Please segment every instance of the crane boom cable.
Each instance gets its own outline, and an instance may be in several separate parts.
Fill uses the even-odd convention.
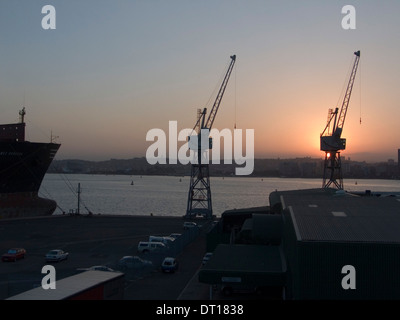
[[[346,87],[347,89],[348,84],[348,80],[351,74],[351,72],[353,68],[354,63],[352,58],[349,63],[348,69],[345,77],[343,81],[343,85],[339,96],[336,105],[336,107],[339,108],[339,103],[343,100],[345,92]]]
[[[225,75],[223,82],[219,90],[218,94],[216,98],[213,106],[209,114],[209,116],[206,122],[205,128],[212,130],[211,129],[214,121],[220,105],[223,96],[229,80],[236,59],[236,55],[230,56],[231,60],[230,65],[229,64],[228,70]]]
[[[76,199],[80,198],[80,201],[84,206],[87,211],[90,211],[87,206],[85,202],[83,201],[81,197],[77,192],[71,182],[67,177],[65,174],[61,174],[61,172],[59,175],[63,181],[67,186],[68,188],[71,192],[76,198]]]
[[[214,88],[207,101],[205,105],[206,108],[210,106],[211,104],[212,98],[215,97],[216,93],[220,87],[220,85],[225,76],[227,68],[228,68],[230,62],[229,61],[221,72],[217,82],[216,83]]]
[[[235,110],[234,119],[234,129],[236,129],[237,119],[237,69],[236,67],[234,72],[235,78],[235,85],[234,92],[235,90],[234,99],[234,106]]]
[[[362,101],[361,88],[362,90],[361,81],[361,63],[359,63],[359,90],[360,98],[359,96],[360,110],[360,126],[362,121],[361,119],[362,117],[361,118],[362,112]]]
[[[220,84],[226,76],[226,71],[229,67],[230,62],[228,62],[222,71],[218,81],[215,86],[203,109],[204,110],[200,112],[200,115],[203,115],[205,118],[207,108],[211,103],[212,97],[214,97],[218,89],[220,90],[221,86]],[[201,129],[200,122],[202,117],[200,116],[198,116],[197,120],[192,130],[191,134],[192,136],[195,131],[198,135],[199,134]],[[200,130],[196,130],[197,127]]]
[[[332,110],[334,109],[329,109],[328,112],[328,118],[327,123],[325,128],[321,134],[320,136],[329,135],[331,134],[330,127],[331,124],[333,119],[336,114],[337,110],[337,107],[335,111]]]
[[[202,117],[200,115],[204,114],[202,113],[205,112],[203,108],[203,112],[199,111],[201,112],[198,112],[197,116],[197,120],[194,126],[190,135],[194,134],[192,133],[194,132],[199,133],[201,132],[197,132],[196,129],[196,128],[200,128],[200,122]]]
[[[358,66],[358,64],[360,56],[360,51],[356,52],[355,53],[356,56],[349,82],[340,112],[336,128],[344,129],[343,128],[347,112],[350,99],[352,91]]]

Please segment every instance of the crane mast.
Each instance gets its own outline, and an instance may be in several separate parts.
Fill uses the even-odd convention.
[[[329,187],[333,184],[338,189],[343,189],[343,180],[341,166],[340,150],[345,150],[346,146],[346,139],[342,138],[341,137],[348,108],[354,82],[360,58],[360,50],[355,53],[355,59],[350,77],[344,97],[341,109],[335,108],[335,110],[329,109],[327,124],[320,137],[320,147],[322,151],[325,151],[324,172],[323,181],[323,188]]]
[[[191,165],[191,174],[186,214],[186,217],[191,218],[199,215],[209,219],[212,218],[212,206],[209,173],[209,168],[208,161],[204,164],[202,154],[208,149],[212,148],[211,138],[207,137],[209,141],[209,145],[207,146],[202,145],[202,135],[211,130],[213,124],[219,108],[232,71],[234,65],[236,60],[236,55],[233,55],[227,71],[223,80],[212,108],[206,121],[207,108],[197,110],[197,120],[193,129],[198,135],[193,137],[197,140],[197,163]]]

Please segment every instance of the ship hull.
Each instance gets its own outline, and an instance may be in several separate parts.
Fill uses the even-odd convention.
[[[28,216],[36,216],[51,215],[55,210],[57,205],[55,201],[39,197],[38,192],[44,177],[61,144],[47,143],[36,143],[24,141],[14,141],[12,142],[0,142],[0,218],[6,218]]]
[[[0,219],[8,218],[31,217],[52,215],[57,207],[56,201],[39,197],[36,193],[14,193],[10,194],[0,194]]]

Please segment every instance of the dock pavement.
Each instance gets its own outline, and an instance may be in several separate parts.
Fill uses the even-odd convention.
[[[172,233],[180,233],[185,236],[191,231],[183,229],[184,217],[158,216],[124,216],[102,215],[80,216],[59,215],[55,216],[7,219],[0,220],[0,250],[4,252],[13,247],[24,247],[27,252],[26,258],[15,262],[0,262],[0,299],[4,299],[39,286],[43,276],[41,269],[46,264],[44,257],[49,250],[60,249],[69,252],[69,259],[55,264],[58,280],[75,274],[81,269],[97,265],[106,265],[115,269],[119,259],[127,255],[138,255],[137,248],[138,241],[146,241],[150,235],[168,235]],[[127,277],[123,300],[200,300],[209,299],[209,286],[198,282],[197,274],[201,266],[201,262],[206,250],[206,234],[209,229],[210,221],[199,218],[200,232],[175,253],[180,264],[178,271],[173,274],[163,274],[158,267],[149,274],[145,274],[140,277]]]

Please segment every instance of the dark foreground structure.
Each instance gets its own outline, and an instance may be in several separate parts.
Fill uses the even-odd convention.
[[[215,252],[210,260],[199,272],[199,281],[225,291],[226,295],[247,290],[254,293],[275,293],[274,297],[280,299],[308,300],[345,299],[400,299],[400,198],[398,194],[373,194],[369,192],[356,195],[334,189],[310,189],[270,193],[270,207],[226,211],[222,216],[219,224],[208,235],[207,250]]]

